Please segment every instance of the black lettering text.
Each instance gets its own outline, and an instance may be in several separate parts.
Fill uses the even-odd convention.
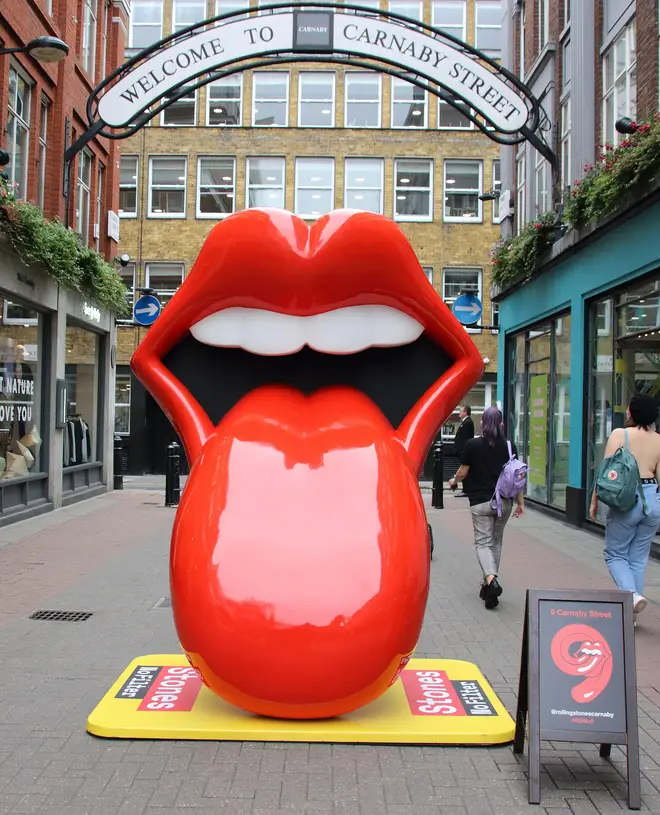
[[[424,46],[419,56],[419,60],[423,62],[429,62],[431,56],[432,50],[428,46]]]
[[[164,62],[162,67],[163,73],[167,76],[171,76],[175,74],[176,72],[176,67],[175,69],[173,60],[169,59]],[[173,69],[171,71],[165,68],[168,64],[168,63],[172,65]]]
[[[356,38],[353,36],[349,36],[348,31],[349,29],[353,29],[357,30],[357,26],[354,24],[350,24],[346,26],[345,25],[344,31],[343,33],[346,38],[351,40]]]
[[[263,26],[259,31],[259,36],[262,41],[267,43],[272,41],[274,36],[273,29],[267,26]]]
[[[120,94],[121,97],[132,103],[138,100],[138,94],[135,89],[135,85],[128,88]]]
[[[433,67],[436,68],[441,62],[447,58],[446,55],[442,55],[437,52],[436,50],[435,55],[435,62]]]
[[[208,54],[206,48],[206,43],[203,43],[200,48],[198,53],[192,46],[190,49],[190,53],[193,59],[193,63],[200,61],[204,59],[208,59]],[[219,41],[217,39],[211,42],[217,42],[219,46]]]
[[[149,81],[148,77],[142,77],[137,80],[137,84],[139,84],[143,91],[146,93],[154,88]]]
[[[190,57],[187,53],[183,53],[176,56],[176,63],[180,68],[185,69],[189,67],[191,63]],[[185,64],[181,64],[185,62]]]

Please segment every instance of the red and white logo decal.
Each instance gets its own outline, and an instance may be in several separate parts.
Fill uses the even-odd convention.
[[[607,475],[608,479],[613,481],[618,479],[618,474],[616,470],[610,470]]]
[[[444,671],[420,671],[404,670],[401,677],[412,715],[466,716],[466,712],[450,680]]]
[[[202,685],[202,681],[197,670],[191,667],[163,667],[139,706],[137,711],[191,711]]]

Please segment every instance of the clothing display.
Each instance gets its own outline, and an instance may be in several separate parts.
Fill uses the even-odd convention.
[[[63,462],[64,466],[72,466],[85,463],[95,460],[92,449],[89,425],[78,415],[68,418],[64,432],[63,447]]]

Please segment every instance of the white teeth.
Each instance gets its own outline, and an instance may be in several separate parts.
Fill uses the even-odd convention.
[[[236,307],[225,309],[208,316],[192,326],[190,330],[195,339],[207,345],[223,347],[238,347],[255,354],[270,356],[293,354],[306,345],[315,350],[331,354],[353,354],[370,347],[388,347],[409,344],[418,338],[423,331],[423,326],[407,314],[386,306],[371,305],[348,307],[306,317],[300,317],[263,310]]]

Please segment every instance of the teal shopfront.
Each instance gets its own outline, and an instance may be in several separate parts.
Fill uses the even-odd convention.
[[[570,233],[552,246],[552,257],[528,283],[498,295],[500,330],[498,369],[498,397],[504,404],[508,431],[529,465],[528,500],[564,513],[567,520],[579,526],[586,520],[588,496],[611,429],[624,425],[627,402],[633,393],[644,391],[660,396],[660,203],[656,202],[626,220],[615,220],[587,234]]]

